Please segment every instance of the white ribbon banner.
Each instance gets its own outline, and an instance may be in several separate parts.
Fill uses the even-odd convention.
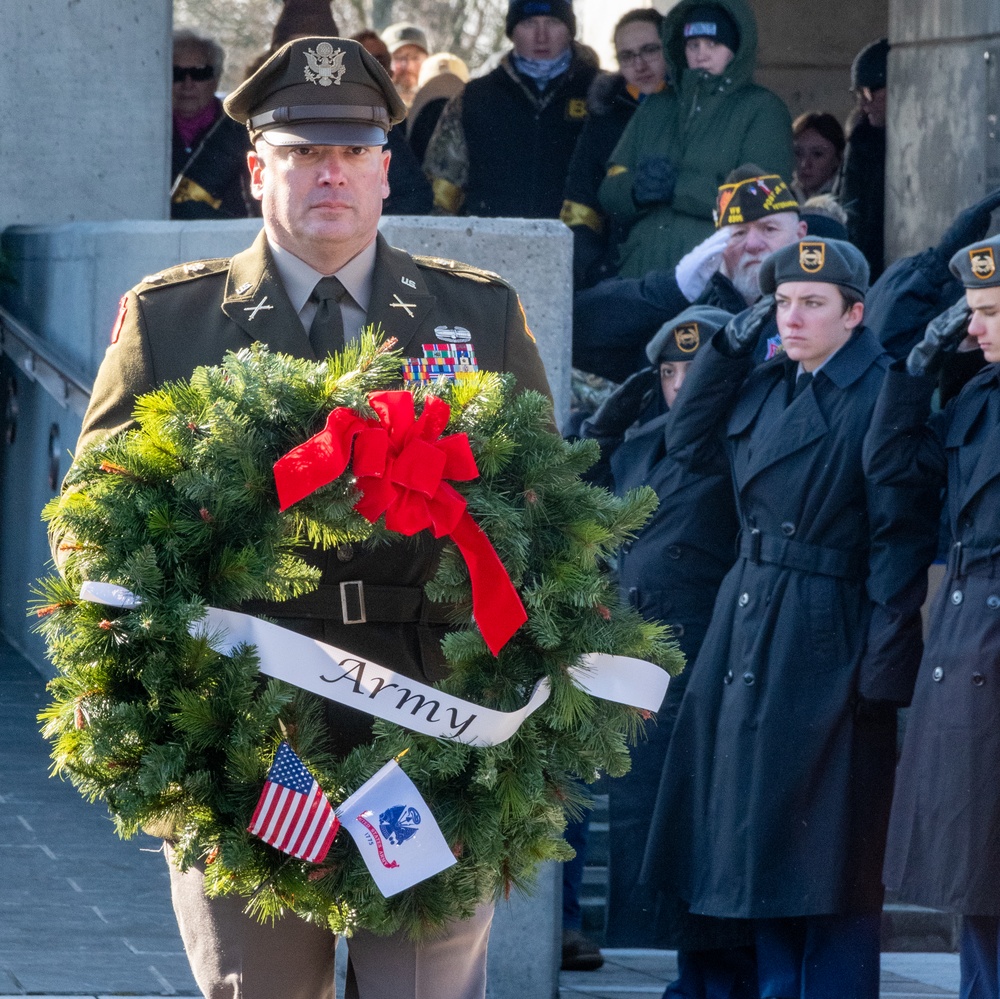
[[[526,705],[513,713],[493,710],[451,695],[344,650],[300,635],[251,615],[210,607],[202,621],[191,624],[192,634],[207,632],[213,648],[227,655],[239,644],[253,645],[257,648],[262,673],[419,733],[478,746],[497,745],[509,739],[523,722],[550,697],[549,679],[540,679]],[[628,657],[591,653],[568,671],[574,682],[592,696],[654,712],[660,709],[670,676],[655,664]],[[123,588],[85,582],[80,597],[119,607],[134,607],[138,598]]]

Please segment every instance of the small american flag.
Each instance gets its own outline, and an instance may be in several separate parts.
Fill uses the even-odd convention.
[[[319,785],[288,744],[281,742],[248,829],[265,842],[294,857],[318,864],[325,858],[341,824]]]

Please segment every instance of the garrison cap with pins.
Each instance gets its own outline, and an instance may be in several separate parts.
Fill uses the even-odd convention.
[[[837,239],[807,238],[782,248],[769,255],[762,263],[759,274],[759,283],[764,295],[773,294],[778,286],[786,282],[812,281],[840,286],[854,291],[863,296],[868,292],[869,266],[863,254],[851,243]]]
[[[403,120],[407,111],[390,78],[376,59],[354,40],[335,37],[308,37],[292,40],[279,49],[224,101],[225,113],[248,128],[252,142],[262,138],[274,146],[313,145],[384,146],[389,129]]]
[[[949,265],[951,273],[968,289],[996,287],[1000,286],[1000,235],[972,244],[961,249],[952,257]]]

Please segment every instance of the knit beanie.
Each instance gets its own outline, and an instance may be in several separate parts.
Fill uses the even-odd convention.
[[[685,42],[690,38],[706,37],[724,45],[735,53],[739,47],[739,30],[737,24],[726,10],[718,4],[693,5],[685,12],[683,32]]]
[[[576,22],[571,0],[511,0],[506,19],[506,35],[510,37],[515,26],[522,21],[535,16],[548,16],[557,18],[567,25],[572,36],[576,34]]]

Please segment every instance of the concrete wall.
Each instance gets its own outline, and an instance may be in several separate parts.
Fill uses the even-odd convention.
[[[892,0],[890,30],[890,92],[886,203],[886,242],[888,259],[910,254],[935,243],[957,212],[1000,185],[1000,4],[966,0]]]
[[[0,65],[0,161],[4,168],[3,194],[0,198],[0,224],[56,222],[80,219],[167,218],[169,177],[170,39],[171,7],[167,1],[119,3],[108,0],[11,0],[0,4],[0,31],[4,52]]]

